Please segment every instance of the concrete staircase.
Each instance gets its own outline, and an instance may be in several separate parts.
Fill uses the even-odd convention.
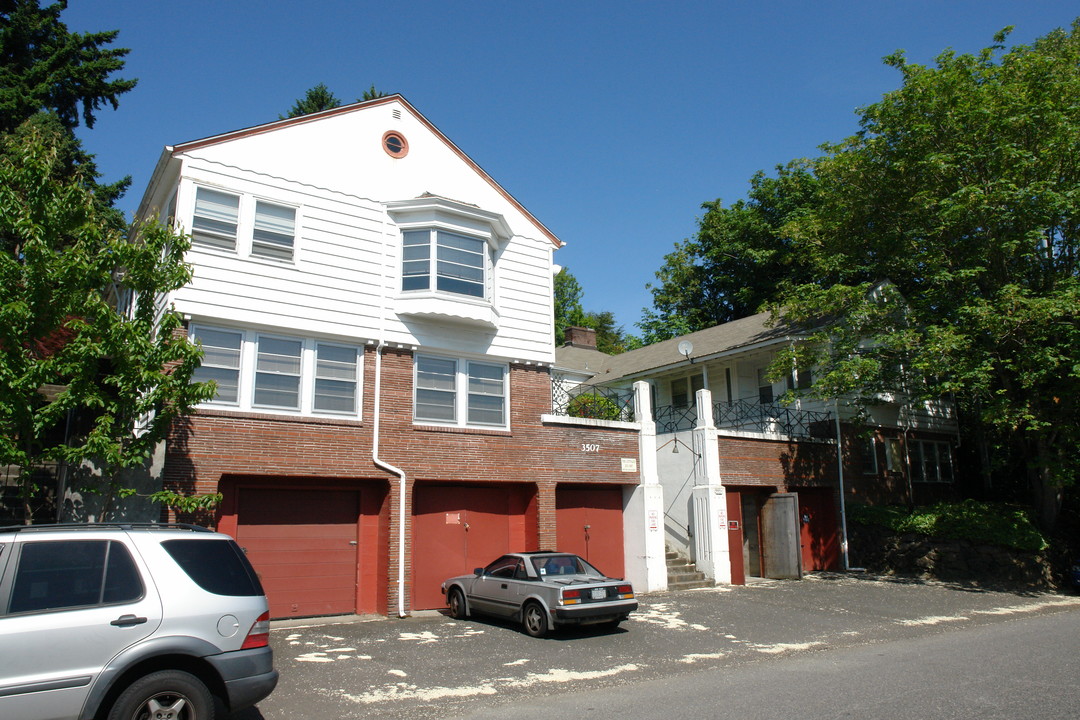
[[[666,558],[668,585],[668,590],[681,590],[714,586],[713,582],[697,569],[689,559],[676,552],[668,550],[666,554]]]

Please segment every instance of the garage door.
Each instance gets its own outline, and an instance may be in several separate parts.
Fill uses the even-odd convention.
[[[241,488],[239,492],[237,538],[259,575],[269,600],[271,617],[279,618],[352,613],[356,611],[357,591],[359,492],[352,490],[308,490]]]
[[[623,495],[621,487],[608,488],[558,488],[556,494],[557,550],[579,554],[607,575],[617,577],[624,577],[623,512]]]
[[[506,552],[525,550],[523,513],[525,497],[518,488],[443,486],[417,486],[415,492],[413,534],[413,609],[429,609],[445,607],[445,602],[440,589],[442,581],[450,577],[471,572],[474,568],[486,565]]]

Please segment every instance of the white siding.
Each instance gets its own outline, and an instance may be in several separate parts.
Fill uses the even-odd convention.
[[[551,270],[553,244],[543,231],[403,106],[394,102],[176,153],[181,177],[176,217],[190,230],[197,186],[205,186],[241,195],[240,226],[235,254],[194,246],[187,257],[194,267],[194,282],[172,296],[178,311],[207,322],[218,318],[230,324],[345,338],[375,339],[433,349],[536,362],[553,362]],[[427,192],[500,214],[514,234],[497,249],[492,296],[498,319],[498,328],[468,326],[447,318],[399,317],[392,306],[400,288],[400,234],[384,203],[417,198]],[[250,257],[250,222],[255,199],[297,207],[294,253],[291,263]],[[410,144],[408,157],[394,160],[381,149],[382,134],[391,128],[404,134]],[[402,120],[392,119],[393,108],[401,110]]]

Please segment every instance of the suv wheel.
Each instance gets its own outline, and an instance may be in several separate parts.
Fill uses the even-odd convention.
[[[204,683],[194,676],[182,671],[169,670],[152,673],[139,679],[130,685],[119,697],[108,715],[108,720],[213,720],[214,708],[212,696]]]

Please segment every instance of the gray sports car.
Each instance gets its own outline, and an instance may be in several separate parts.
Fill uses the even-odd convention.
[[[504,555],[484,568],[477,568],[472,575],[457,576],[444,581],[441,586],[452,618],[465,618],[477,613],[519,620],[528,634],[539,638],[553,628],[564,625],[602,624],[614,628],[638,607],[632,585],[624,580],[607,577],[582,558],[574,554],[554,552],[524,552]]]

